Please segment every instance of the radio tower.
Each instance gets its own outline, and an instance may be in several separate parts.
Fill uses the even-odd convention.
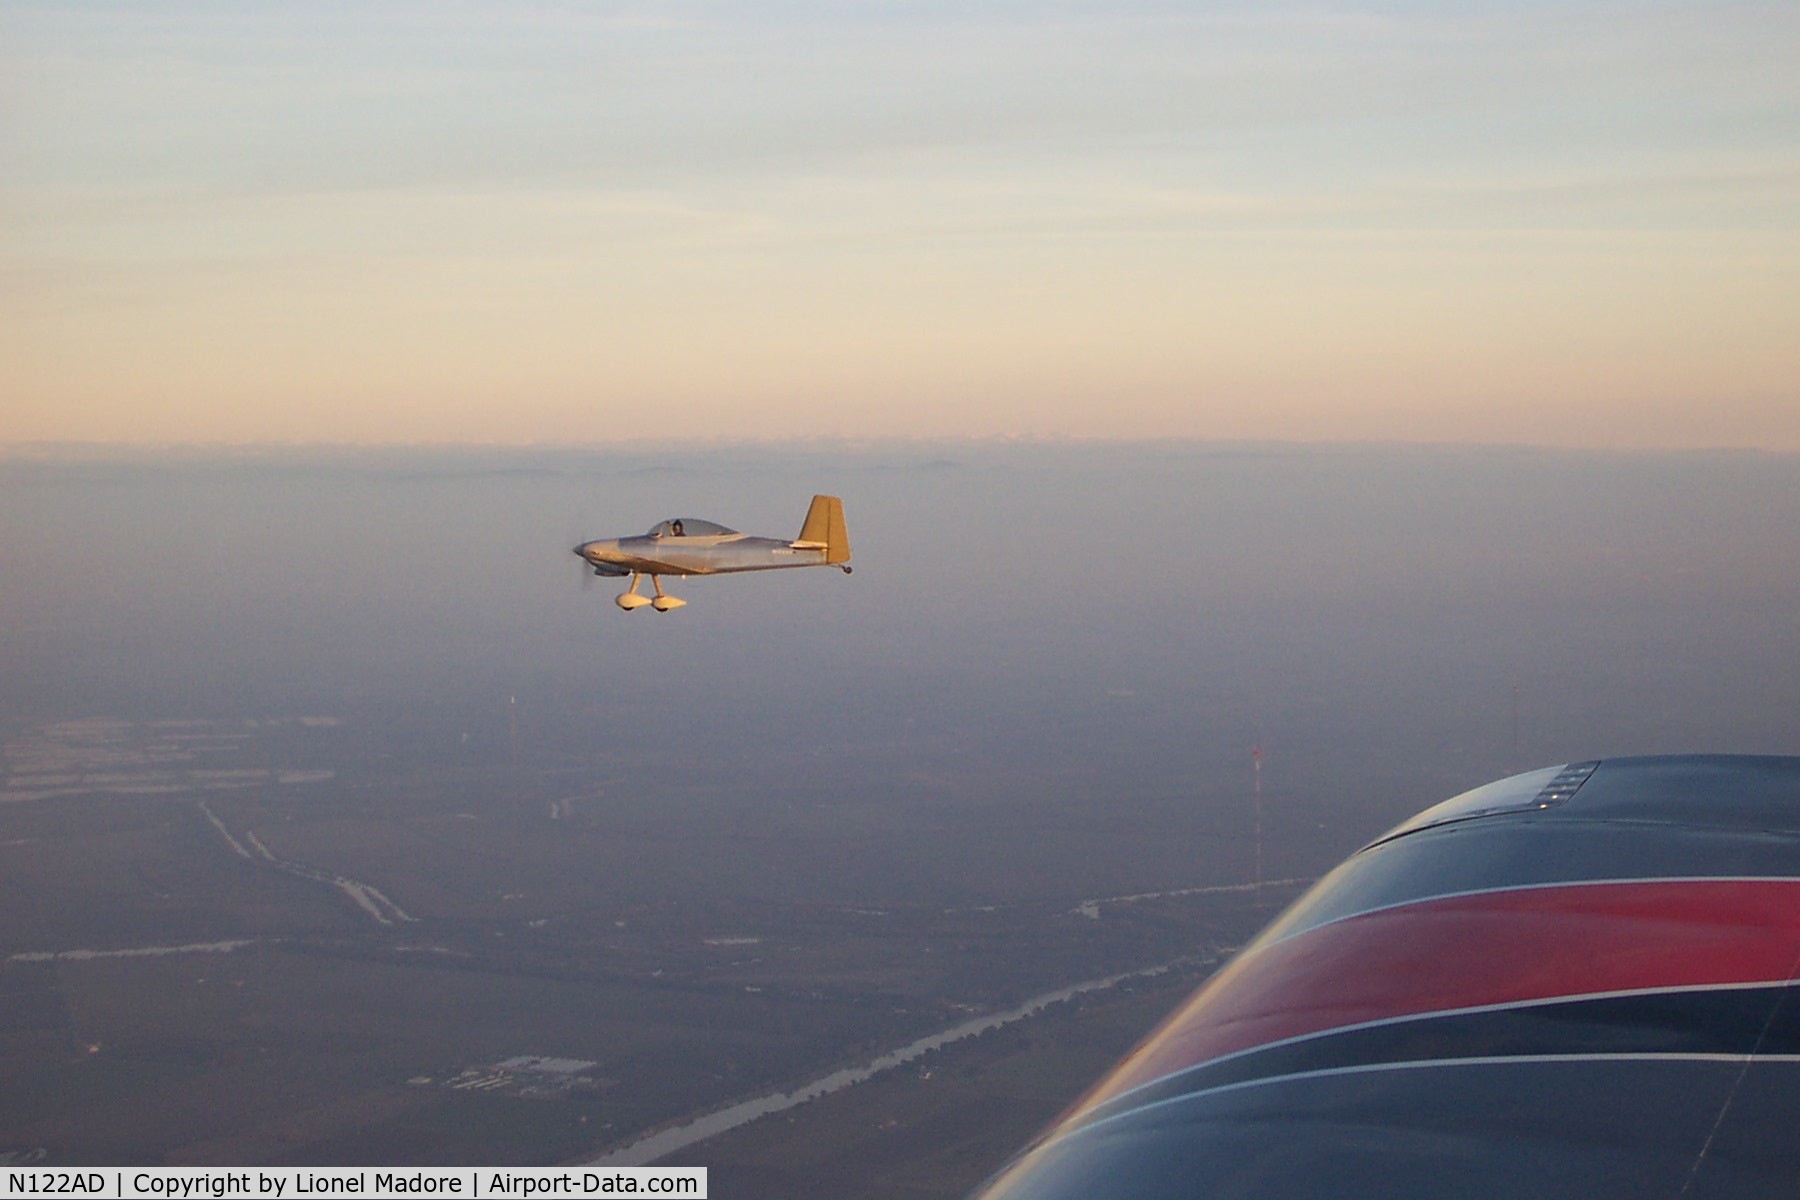
[[[1519,744],[1519,687],[1516,682],[1512,687],[1511,700],[1511,743],[1510,758],[1507,769],[1513,772],[1520,771]]]
[[[519,782],[518,726],[516,702],[516,694],[509,697],[509,755],[507,787],[511,793],[510,799],[515,801],[519,799],[521,790]]]
[[[1254,884],[1255,905],[1258,910],[1262,909],[1263,861],[1263,847],[1262,794],[1260,770],[1262,753],[1259,746],[1253,746],[1254,808],[1255,869]]]

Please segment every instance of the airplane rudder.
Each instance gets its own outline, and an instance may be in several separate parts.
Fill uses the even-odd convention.
[[[828,503],[828,526],[826,563],[839,564],[848,562],[851,556],[850,546],[842,502],[839,497],[823,497]]]

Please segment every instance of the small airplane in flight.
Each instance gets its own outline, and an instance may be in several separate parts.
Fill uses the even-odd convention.
[[[833,564],[849,575],[851,554],[841,500],[835,496],[815,495],[797,539],[750,536],[709,521],[692,518],[675,518],[661,522],[644,535],[586,541],[572,551],[591,567],[596,576],[632,577],[628,589],[616,597],[616,604],[627,612],[648,605],[663,613],[687,603],[662,591],[661,575],[705,575]],[[641,577],[649,575],[655,594],[648,597],[637,592]]]

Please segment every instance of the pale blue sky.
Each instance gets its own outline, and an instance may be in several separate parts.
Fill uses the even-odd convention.
[[[1800,448],[1800,5],[1778,4],[953,5],[11,4],[0,19],[0,441],[590,441],[688,432],[711,437],[992,435],[1378,438]]]

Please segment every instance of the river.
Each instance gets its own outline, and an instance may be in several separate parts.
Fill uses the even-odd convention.
[[[1109,989],[1125,981],[1161,975],[1177,965],[1195,961],[1183,960],[1073,984],[1034,997],[1015,1007],[971,1019],[937,1033],[923,1037],[861,1065],[843,1068],[815,1079],[791,1091],[772,1093],[726,1107],[682,1124],[660,1129],[582,1165],[616,1167],[649,1165],[677,1151],[771,1114],[776,1113],[869,1079],[882,1072],[904,1064],[951,1043],[1031,1017],[1048,1006],[1090,992]]]

